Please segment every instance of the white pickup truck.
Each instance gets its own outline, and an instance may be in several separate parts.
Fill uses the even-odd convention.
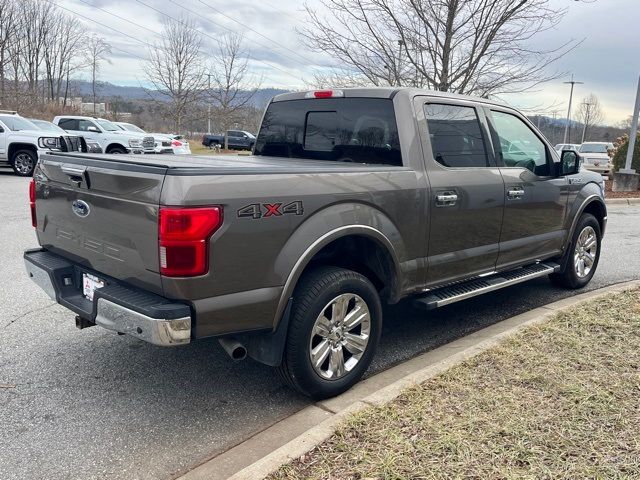
[[[81,135],[87,139],[95,141],[99,143],[104,153],[118,154],[137,153],[155,153],[155,140],[153,136],[142,134],[135,132],[124,131],[114,123],[107,119],[85,116],[56,116],[52,122],[66,131],[77,135]]]
[[[13,111],[0,110],[0,166],[11,166],[17,175],[28,176],[32,175],[40,153],[53,151],[68,152],[80,151],[85,152],[91,151],[87,146],[87,142],[80,136],[72,135],[62,131],[40,127]]]

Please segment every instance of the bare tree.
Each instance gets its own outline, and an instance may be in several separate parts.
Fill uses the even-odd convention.
[[[101,37],[94,34],[88,39],[86,49],[86,60],[91,72],[92,93],[93,103],[93,113],[96,114],[97,82],[98,75],[102,64],[105,61],[109,62],[108,56],[111,52],[111,46]]]
[[[243,36],[238,34],[226,34],[218,43],[218,49],[213,58],[213,63],[211,67],[211,74],[212,84],[209,91],[210,100],[214,105],[219,125],[223,132],[227,131],[235,121],[239,120],[241,114],[250,103],[260,86],[261,81],[250,74],[248,67],[248,54],[243,48]],[[229,147],[227,135],[225,135],[225,148]]]
[[[153,93],[169,99],[170,105],[169,114],[173,120],[175,131],[179,133],[190,106],[196,103],[204,90],[206,83],[201,53],[202,45],[202,38],[191,20],[166,20],[163,25],[162,41],[150,49],[149,56],[145,69],[147,78],[157,91]]]
[[[17,17],[15,4],[14,0],[0,0],[0,106],[4,106],[6,95],[6,88],[7,68],[10,64],[10,52],[11,42],[14,41],[17,29]]]
[[[584,98],[579,107],[577,117],[579,122],[583,124],[582,142],[584,142],[586,135],[590,128],[603,122],[604,116],[597,96],[592,93]]]
[[[66,92],[71,71],[80,68],[82,64],[80,52],[84,51],[86,38],[83,34],[81,26],[78,20],[61,12],[56,12],[51,20],[52,26],[49,32],[49,37],[43,49],[48,96],[53,101],[58,103],[62,93],[63,84]]]
[[[328,79],[341,78],[347,72],[350,84],[357,78],[360,84],[387,85],[406,85],[483,96],[524,91],[558,76],[545,73],[546,68],[577,44],[571,41],[551,50],[530,47],[531,39],[539,32],[553,28],[560,22],[567,10],[551,8],[551,0],[319,0],[322,7],[318,9],[306,4],[307,22],[301,33],[307,46],[316,50],[327,52],[344,65],[345,69],[332,72],[337,75]],[[320,12],[331,12],[329,17]]]

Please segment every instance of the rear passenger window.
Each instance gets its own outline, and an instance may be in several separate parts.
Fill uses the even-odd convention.
[[[75,131],[79,130],[78,124],[78,120],[76,119],[61,119],[58,124],[62,129],[67,130]]]
[[[443,166],[456,168],[465,167],[491,167],[487,156],[479,120],[474,107],[439,104],[426,104],[424,108],[434,159]]]

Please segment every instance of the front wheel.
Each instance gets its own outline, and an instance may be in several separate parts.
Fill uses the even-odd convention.
[[[601,231],[599,222],[593,215],[584,213],[580,218],[576,226],[570,247],[564,271],[550,275],[552,282],[559,286],[572,289],[578,289],[587,285],[595,273],[599,260],[601,244]]]
[[[28,177],[33,175],[34,170],[37,163],[37,154],[31,150],[23,149],[15,152],[13,156],[11,161],[11,165],[15,173],[20,176]]]
[[[284,356],[279,372],[289,385],[304,395],[317,399],[332,397],[345,391],[358,382],[370,364],[376,351],[381,332],[382,310],[378,294],[374,286],[365,276],[349,270],[332,267],[319,267],[305,275],[296,289]]]

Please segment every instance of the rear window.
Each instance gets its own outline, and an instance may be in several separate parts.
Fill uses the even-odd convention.
[[[316,160],[336,161],[372,164],[401,166],[402,162],[397,128],[392,100],[388,99],[354,98],[294,100],[271,103],[266,112],[256,143],[254,154],[259,155]]]

